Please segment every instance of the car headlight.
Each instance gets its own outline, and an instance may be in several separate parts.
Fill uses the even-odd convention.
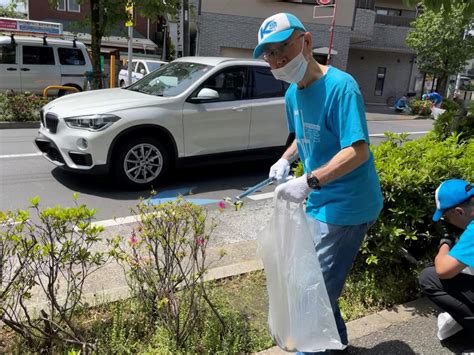
[[[67,126],[71,128],[82,129],[86,129],[92,131],[98,131],[103,130],[119,120],[120,120],[120,117],[114,115],[108,114],[99,114],[97,115],[87,115],[83,116],[69,117],[64,119]]]

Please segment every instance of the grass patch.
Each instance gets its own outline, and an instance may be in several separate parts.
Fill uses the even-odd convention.
[[[97,354],[185,354],[189,353],[202,354],[226,354],[253,353],[269,348],[274,345],[267,329],[268,303],[265,275],[263,270],[251,273],[211,282],[208,289],[210,297],[226,322],[226,329],[223,335],[221,325],[209,310],[202,314],[194,332],[189,338],[185,349],[177,349],[173,344],[172,337],[165,329],[156,325],[150,325],[140,313],[136,303],[131,299],[101,305],[94,307],[83,309],[77,316],[88,339],[94,339],[97,346]],[[353,271],[347,280],[343,294],[339,302],[343,317],[347,322],[381,310],[394,304],[408,301],[416,297],[414,281],[408,283],[406,276],[376,275],[367,271],[362,273]],[[0,334],[0,353],[29,353],[28,349],[15,334],[4,329]],[[65,348],[58,348],[61,353],[79,349]]]

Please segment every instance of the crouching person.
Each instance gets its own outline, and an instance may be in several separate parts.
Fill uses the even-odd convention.
[[[450,223],[464,230],[455,246],[450,239],[441,239],[438,253],[435,259],[435,266],[424,269],[421,274],[419,279],[422,290],[443,312],[438,316],[438,338],[442,340],[456,333],[464,328],[467,334],[474,335],[474,193],[474,185],[462,180],[453,179],[443,182],[436,191],[436,204],[437,208],[432,220],[436,222],[443,216]]]

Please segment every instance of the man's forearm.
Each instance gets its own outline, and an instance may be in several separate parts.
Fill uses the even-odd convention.
[[[282,158],[288,160],[290,164],[296,160],[298,158],[297,143],[296,138],[292,143],[287,149],[282,156]]]
[[[367,142],[361,141],[355,143],[349,147],[345,148],[340,151],[325,165],[312,171],[312,172],[319,180],[321,185],[324,185],[334,180],[351,172],[368,160],[370,155]]]

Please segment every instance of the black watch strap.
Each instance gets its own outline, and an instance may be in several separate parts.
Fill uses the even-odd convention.
[[[450,249],[451,249],[453,245],[453,241],[451,239],[447,238],[443,238],[440,240],[439,247],[440,249],[442,245],[447,244]]]
[[[321,188],[319,179],[314,175],[310,172],[306,174],[307,180],[307,182],[308,186],[312,189],[320,190]]]

